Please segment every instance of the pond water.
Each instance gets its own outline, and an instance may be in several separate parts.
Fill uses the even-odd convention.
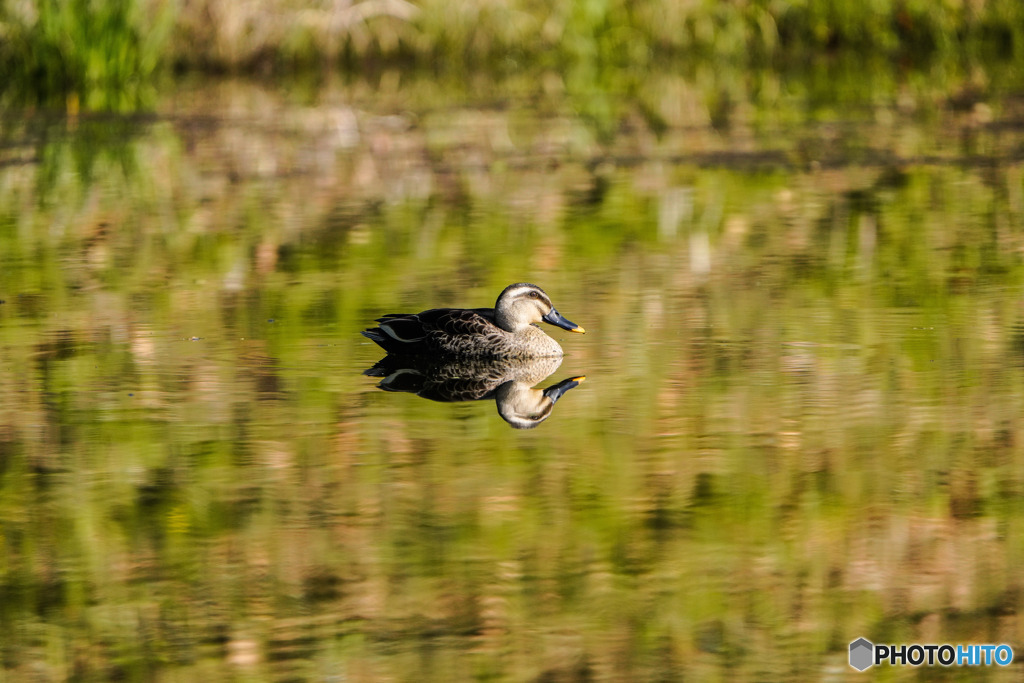
[[[0,680],[818,680],[860,675],[847,665],[848,644],[859,637],[885,643],[1024,643],[1024,100],[1010,96],[936,104],[902,93],[880,100],[811,107],[805,99],[716,106],[681,76],[661,83],[657,123],[625,106],[609,129],[555,91],[543,98],[472,97],[436,104],[428,83],[331,86],[306,97],[234,82],[182,90],[149,117],[7,115],[0,147]],[[514,390],[539,402],[538,391],[578,377],[537,425],[515,430],[490,387],[452,403],[418,385],[385,392],[367,372],[384,354],[360,333],[382,314],[444,306],[489,307],[505,285],[523,281],[538,283],[585,335],[544,327],[567,351],[562,361],[520,371]],[[951,676],[955,671],[892,668],[890,677]],[[1020,677],[1017,665],[978,672],[994,680]]]

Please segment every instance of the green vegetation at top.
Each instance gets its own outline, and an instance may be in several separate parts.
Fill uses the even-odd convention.
[[[68,108],[75,109],[80,104],[91,109],[131,109],[143,100],[151,78],[167,58],[168,35],[174,21],[169,9],[151,13],[141,2],[101,0],[39,0],[29,3],[0,3],[0,67],[5,75],[4,95],[23,100],[58,101],[67,97]]]
[[[4,73],[4,100],[32,100],[98,109],[131,109],[144,104],[155,75],[162,70],[296,72],[387,63],[453,70],[482,69],[497,72],[533,67],[585,70],[600,89],[609,69],[662,66],[666,59],[713,60],[742,67],[801,65],[827,54],[865,55],[922,66],[937,60],[1010,61],[1021,53],[1024,42],[1024,6],[1013,0],[984,0],[969,3],[956,0],[866,0],[860,3],[751,0],[745,2],[640,0],[595,0],[542,2],[510,0],[482,4],[473,0],[322,0],[312,4],[295,0],[261,0],[245,3],[211,0],[177,3],[166,0],[39,0],[0,3],[0,73]]]

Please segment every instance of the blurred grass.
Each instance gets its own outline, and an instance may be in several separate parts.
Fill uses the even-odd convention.
[[[104,110],[124,110],[136,108],[145,102],[153,86],[152,79],[166,58],[167,38],[174,23],[169,4],[99,0],[40,0],[36,2],[0,3],[0,66],[5,77],[4,96],[51,105],[63,105],[73,111],[81,107]]]
[[[351,0],[267,0],[239,3],[222,0],[197,0],[185,3],[168,0],[8,0],[0,4],[0,71],[5,74],[4,99],[95,109],[132,109],[147,105],[159,74],[173,71],[315,73],[338,68],[356,71],[384,64],[451,72],[481,71],[505,73],[528,69],[558,69],[588,89],[606,90],[617,84],[608,81],[625,68],[636,81],[648,70],[680,61],[743,68],[800,66],[826,58],[885,60],[924,70],[945,62],[980,64],[1019,62],[1024,46],[1024,5],[1008,0],[955,1],[873,0],[858,3],[754,0],[748,2],[624,0],[534,2],[530,0],[460,1]]]

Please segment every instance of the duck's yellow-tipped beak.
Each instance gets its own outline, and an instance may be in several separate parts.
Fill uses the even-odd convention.
[[[542,391],[544,395],[551,400],[552,404],[558,400],[563,394],[582,383],[585,379],[585,376],[576,376],[564,380]]]
[[[580,333],[585,333],[584,328],[572,322],[565,318],[553,307],[548,313],[541,318],[543,321],[569,331]]]

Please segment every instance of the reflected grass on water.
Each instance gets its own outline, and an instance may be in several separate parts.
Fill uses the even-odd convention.
[[[839,141],[833,122],[754,127],[741,111],[730,132],[707,129],[627,130],[599,150],[568,116],[528,127],[526,113],[460,110],[420,115],[415,125],[358,108],[292,113],[262,92],[242,91],[244,117],[155,119],[112,145],[103,121],[56,122],[26,147],[8,146],[0,170],[0,559],[0,658],[7,676],[89,680],[169,678],[348,679],[815,679],[845,672],[847,642],[1020,642],[1024,450],[1021,308],[1024,188],[1013,102],[992,103],[1005,119],[941,109],[920,120],[850,122]],[[572,339],[557,376],[588,375],[537,430],[514,431],[484,403],[444,404],[382,392],[363,373],[380,355],[359,333],[383,310],[420,310],[436,302],[487,302],[505,283],[540,281],[589,333]],[[498,140],[515,129],[514,146],[457,142]]]

